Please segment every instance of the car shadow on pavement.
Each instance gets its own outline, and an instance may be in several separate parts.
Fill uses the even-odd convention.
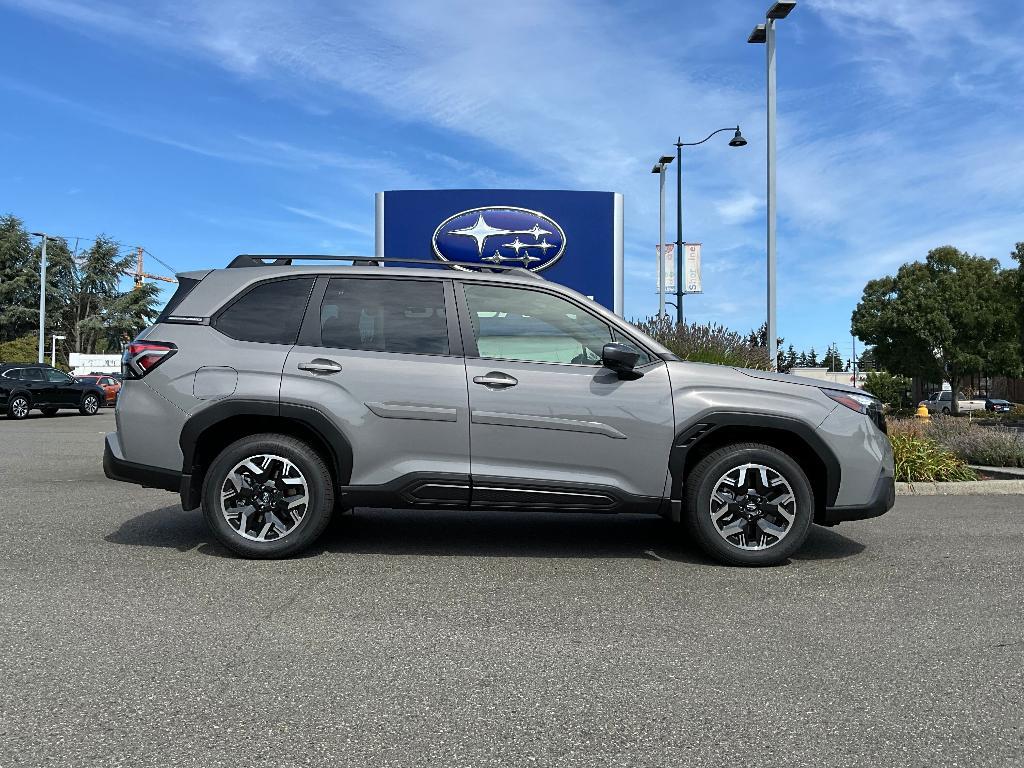
[[[718,565],[679,533],[675,526],[658,517],[645,515],[605,515],[585,513],[487,512],[358,509],[355,514],[337,515],[319,541],[299,557],[317,556],[323,553],[466,557],[581,558],[627,558],[682,562],[711,566]],[[124,521],[117,530],[104,538],[107,542],[124,545],[168,548],[183,552],[193,551],[216,557],[236,556],[213,539],[199,510],[185,512],[178,505],[153,510]],[[805,561],[847,558],[861,552],[865,546],[832,530],[813,525],[807,541],[793,559]]]

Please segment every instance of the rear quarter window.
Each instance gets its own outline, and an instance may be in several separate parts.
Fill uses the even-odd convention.
[[[312,277],[275,280],[259,284],[251,288],[227,306],[216,317],[212,325],[220,332],[234,339],[245,341],[294,345],[314,281]]]

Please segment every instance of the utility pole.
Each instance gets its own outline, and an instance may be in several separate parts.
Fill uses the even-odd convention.
[[[46,293],[47,249],[47,241],[48,237],[46,233],[36,232],[31,234],[42,238],[41,258],[40,267],[40,290],[39,313],[38,355],[37,362],[42,364],[45,359],[45,327]]]
[[[853,386],[857,387],[857,363],[858,365],[856,354],[856,337],[851,335],[852,351],[853,356],[852,359],[853,381]]]

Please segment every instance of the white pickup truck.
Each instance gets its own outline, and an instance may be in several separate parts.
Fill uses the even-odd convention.
[[[930,397],[923,402],[930,413],[952,414],[952,391],[933,392]],[[979,410],[985,410],[985,399],[969,399],[960,392],[958,398],[959,412],[964,413]]]

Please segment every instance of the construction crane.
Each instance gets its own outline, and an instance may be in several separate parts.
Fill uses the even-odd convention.
[[[178,282],[175,278],[148,273],[144,271],[144,257],[145,249],[140,246],[136,248],[136,271],[127,273],[133,276],[135,285],[135,290],[141,288],[145,279],[157,280],[172,283]],[[170,267],[154,257],[152,257],[164,266],[170,269]]]

